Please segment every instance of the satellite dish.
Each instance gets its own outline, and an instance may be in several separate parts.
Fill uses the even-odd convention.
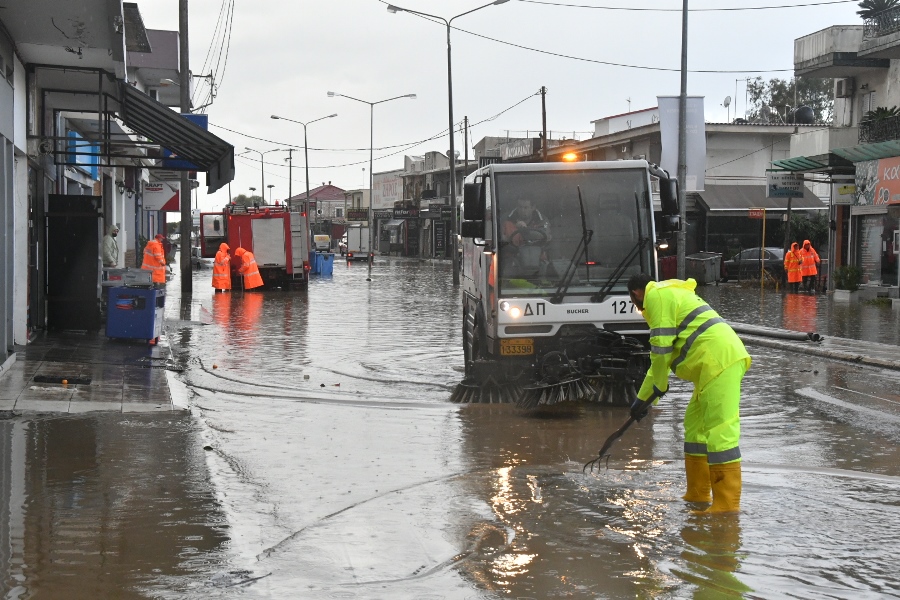
[[[727,108],[728,107],[730,106],[731,102],[731,96],[726,96],[724,100],[723,101],[723,106]]]

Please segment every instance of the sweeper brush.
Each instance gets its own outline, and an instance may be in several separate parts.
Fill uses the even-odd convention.
[[[649,364],[649,355],[643,344],[638,340],[603,331],[593,334],[567,338],[561,349],[555,349],[536,354],[533,360],[494,360],[482,359],[470,362],[467,366],[467,376],[452,393],[450,400],[459,403],[513,403],[524,409],[530,409],[570,402],[583,402],[626,406],[635,395],[636,383],[642,379]]]

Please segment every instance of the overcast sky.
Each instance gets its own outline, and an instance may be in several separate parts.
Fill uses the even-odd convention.
[[[243,153],[245,146],[261,151],[293,145],[292,193],[304,192],[303,126],[269,118],[273,114],[305,122],[337,112],[339,116],[308,125],[310,188],[329,182],[345,189],[368,188],[370,106],[326,93],[332,91],[372,102],[414,92],[419,98],[394,100],[374,107],[374,172],[403,168],[403,156],[450,149],[447,134],[413,147],[402,146],[435,137],[448,129],[446,27],[408,13],[389,13],[382,0],[189,0],[191,67],[196,76],[216,70],[207,59],[221,13],[234,7],[228,56],[217,60],[219,94],[208,110],[211,131]],[[554,137],[577,132],[582,140],[593,128],[593,119],[656,106],[656,96],[680,93],[681,2],[674,0],[512,0],[455,19],[452,40],[454,120],[470,117],[470,146],[485,136],[522,136],[541,128],[540,87],[547,86],[547,120]],[[856,2],[823,3],[819,0],[695,0],[690,3],[688,69],[728,73],[688,73],[688,94],[705,96],[706,122],[723,122],[745,112],[745,78],[792,77],[794,39],[836,24],[859,24]],[[178,0],[139,0],[146,28],[178,29]],[[449,18],[485,4],[488,0],[398,0],[397,5]],[[249,153],[237,158],[237,173],[230,189],[234,196],[262,186],[259,154]],[[265,184],[274,184],[273,200],[288,196],[287,151],[265,154]],[[200,209],[219,207],[228,202],[228,189],[207,196],[200,185]],[[781,5],[791,7],[765,10],[702,10]],[[722,104],[726,96],[734,97],[728,112]],[[460,133],[455,144],[462,157],[463,141]],[[626,7],[631,10],[612,10],[590,7]],[[218,39],[212,55],[221,55]]]

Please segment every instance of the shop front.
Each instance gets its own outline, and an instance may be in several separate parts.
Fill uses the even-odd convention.
[[[895,235],[900,227],[900,156],[856,163],[856,199],[850,210],[851,219],[850,236],[851,262],[862,270],[864,285],[898,286],[898,265]]]

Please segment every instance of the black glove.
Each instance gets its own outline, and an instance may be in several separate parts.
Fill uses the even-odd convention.
[[[636,398],[631,405],[630,410],[631,417],[637,421],[640,421],[643,417],[647,415],[653,403],[653,399],[646,400],[641,400]]]
[[[657,399],[662,397],[665,393],[654,386],[653,391],[649,398],[644,400],[637,398],[632,402],[630,409],[630,416],[639,422],[643,417],[647,415],[652,405]]]

